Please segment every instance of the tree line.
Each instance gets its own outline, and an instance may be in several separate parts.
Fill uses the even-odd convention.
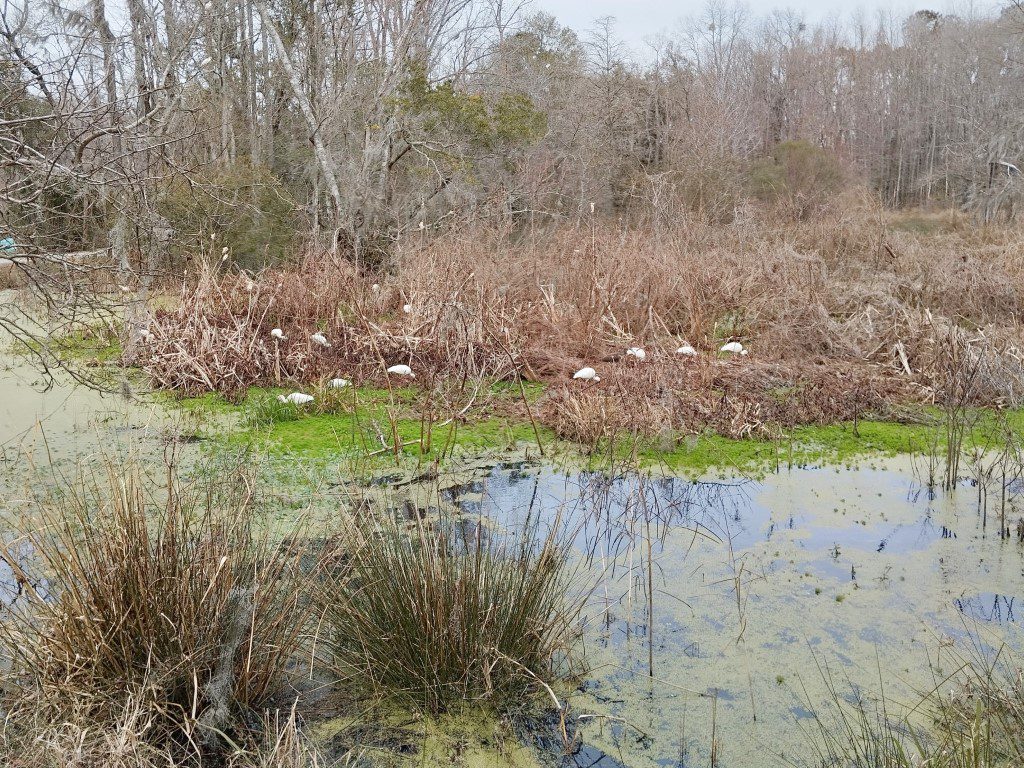
[[[366,265],[380,262],[402,238],[419,238],[471,219],[522,229],[603,216],[650,226],[669,225],[683,210],[726,222],[754,200],[768,199],[804,217],[849,185],[871,190],[886,206],[945,205],[970,209],[985,221],[1015,214],[1024,141],[1024,12],[1015,4],[993,14],[966,17],[922,11],[902,19],[883,14],[810,24],[793,12],[754,17],[743,6],[715,0],[650,43],[642,56],[630,56],[609,17],[579,34],[513,0],[7,0],[0,4],[0,235],[14,240],[4,248],[36,259],[101,248],[113,254],[125,273],[153,275],[187,254],[226,247],[238,262],[254,267],[284,257],[303,241]]]

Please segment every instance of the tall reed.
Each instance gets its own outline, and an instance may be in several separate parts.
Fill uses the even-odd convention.
[[[1024,764],[1024,688],[1019,657],[1004,650],[993,658],[964,658],[955,653],[950,660],[957,672],[939,681],[909,713],[887,700],[883,691],[875,703],[860,697],[851,702],[826,679],[833,701],[829,716],[816,715],[812,743],[815,766],[834,768],[1011,768]]]

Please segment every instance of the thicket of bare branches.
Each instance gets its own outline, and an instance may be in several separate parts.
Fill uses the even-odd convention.
[[[905,19],[877,18],[809,25],[792,12],[754,18],[741,6],[716,1],[660,38],[641,56],[630,56],[607,18],[581,36],[523,4],[504,0],[377,0],[286,2],[279,0],[68,0],[44,4],[6,0],[0,14],[0,225],[33,257],[108,248],[116,252],[121,270],[137,276],[174,263],[173,257],[209,247],[210,234],[232,238],[236,257],[257,260],[282,253],[268,226],[282,223],[297,235],[320,237],[352,258],[379,255],[404,236],[418,237],[466,216],[501,217],[523,225],[575,219],[592,211],[663,220],[682,206],[729,218],[750,191],[789,198],[801,212],[810,196],[828,195],[837,179],[810,172],[816,164],[776,148],[801,141],[837,159],[852,180],[868,183],[888,205],[942,201],[977,207],[988,218],[1014,207],[1022,148],[1021,53],[1024,16],[1013,6],[999,15],[966,18],[923,11]],[[254,225],[263,239],[245,238]]]

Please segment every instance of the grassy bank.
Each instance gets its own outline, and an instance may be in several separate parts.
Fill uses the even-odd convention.
[[[453,458],[526,451],[534,456],[596,468],[627,466],[693,474],[755,473],[793,466],[846,462],[870,457],[909,454],[927,456],[943,453],[949,440],[946,414],[936,407],[912,406],[887,419],[869,418],[858,421],[768,429],[759,436],[732,438],[712,433],[690,434],[667,431],[659,437],[623,432],[586,446],[561,438],[550,429],[528,418],[522,400],[504,384],[497,384],[473,407],[452,418],[436,411],[430,420],[423,411],[430,397],[415,387],[392,388],[352,387],[334,392],[319,390],[316,401],[307,407],[279,403],[276,398],[288,389],[251,388],[238,403],[213,395],[164,402],[183,410],[205,425],[206,433],[217,441],[258,447],[263,452],[313,461],[343,461],[368,469],[446,462]],[[998,449],[1024,433],[1024,410],[995,411],[976,407],[961,415],[967,427],[960,448],[967,451]],[[546,396],[542,387],[533,384],[527,392],[531,410]]]

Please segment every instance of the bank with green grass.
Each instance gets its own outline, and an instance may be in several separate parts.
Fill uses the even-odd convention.
[[[532,385],[528,391],[529,414],[518,392],[503,383],[494,385],[470,407],[445,407],[417,387],[380,388],[365,386],[315,390],[316,401],[304,407],[281,402],[276,398],[290,388],[252,388],[236,403],[213,394],[191,399],[165,398],[169,405],[192,414],[214,442],[253,446],[266,453],[312,461],[359,460],[366,469],[446,463],[454,459],[490,454],[516,453],[598,469],[625,466],[698,476],[706,474],[754,474],[797,466],[844,463],[877,456],[915,455],[940,456],[950,440],[945,414],[935,407],[907,406],[885,416],[840,423],[772,428],[746,438],[731,438],[710,432],[669,434],[656,437],[624,433],[584,447],[561,438],[535,418],[531,407],[545,394],[542,385]],[[1024,433],[1024,411],[978,408],[966,414],[961,450],[983,452],[999,448],[1007,439]]]

